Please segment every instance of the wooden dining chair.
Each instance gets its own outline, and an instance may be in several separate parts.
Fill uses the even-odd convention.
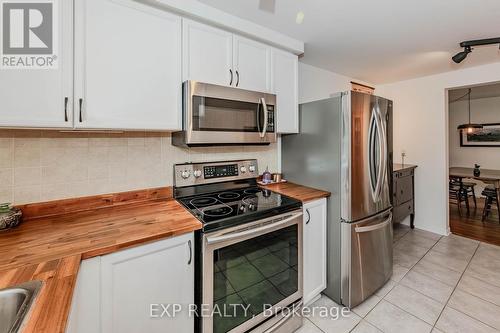
[[[450,203],[453,203],[457,205],[458,211],[460,216],[463,216],[462,211],[462,202],[465,202],[465,204],[467,212],[467,216],[471,215],[470,214],[470,210],[469,206],[468,195],[467,193],[461,185],[451,180],[450,179],[449,186],[449,197]]]
[[[485,196],[485,203],[482,216],[482,221],[483,223],[490,214],[492,210],[492,204],[496,205],[498,214],[499,216],[499,224],[500,222],[500,210],[499,199],[497,195],[497,192],[495,188],[490,186],[488,186],[482,191],[482,195]]]
[[[467,200],[471,197],[472,197],[475,210],[477,207],[477,203],[476,199],[475,190],[476,183],[472,182],[462,182],[462,186],[467,196]]]

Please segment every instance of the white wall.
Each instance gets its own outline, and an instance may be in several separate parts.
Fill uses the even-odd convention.
[[[338,92],[349,90],[351,85],[350,83],[353,79],[349,77],[338,74],[303,63],[299,62],[299,104],[327,98],[332,94]],[[364,82],[358,81],[356,81],[362,83]]]
[[[472,167],[476,163],[485,169],[495,169],[500,170],[500,147],[460,147],[460,136],[457,130],[458,125],[468,122],[468,102],[467,99],[450,103],[449,108],[449,160],[450,166],[465,167]],[[500,97],[493,97],[489,98],[475,99],[471,100],[471,109],[472,121],[476,123],[500,123]]]
[[[407,152],[407,162],[420,165],[416,171],[416,227],[441,234],[448,234],[448,206],[447,202],[448,172],[448,116],[447,93],[446,89],[478,84],[500,81],[500,62],[492,64],[481,66],[389,84],[377,87],[377,94],[394,100],[394,144],[395,162],[400,162],[400,154],[403,149]]]

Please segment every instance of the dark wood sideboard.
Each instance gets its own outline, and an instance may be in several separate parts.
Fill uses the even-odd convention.
[[[414,200],[415,186],[414,175],[417,165],[411,165],[393,164],[393,204],[394,208],[393,213],[393,223],[400,223],[408,216],[410,216],[410,225],[412,229],[414,228],[415,208]]]

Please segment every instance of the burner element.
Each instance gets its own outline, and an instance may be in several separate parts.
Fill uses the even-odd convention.
[[[215,217],[220,217],[228,215],[232,213],[233,211],[234,210],[230,207],[225,205],[224,206],[212,207],[208,207],[204,209],[200,210],[204,216]]]
[[[196,207],[204,207],[213,205],[217,203],[217,199],[216,199],[212,197],[201,197],[199,198],[191,199],[190,204]]]
[[[258,188],[252,188],[244,190],[244,193],[247,194],[255,194],[261,192],[262,190]]]
[[[241,195],[235,192],[222,192],[224,193],[220,193],[218,196],[219,199],[224,200],[238,199],[240,196]]]

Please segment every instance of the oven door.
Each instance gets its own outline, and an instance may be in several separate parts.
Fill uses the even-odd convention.
[[[201,319],[202,333],[245,332],[252,329],[264,321],[273,317],[267,315],[302,299],[303,292],[302,269],[302,211],[298,210],[293,212],[234,228],[220,231],[203,236],[202,283],[202,305],[214,310],[213,316],[205,316]]]
[[[276,141],[275,122],[275,113],[276,95],[251,91],[191,81],[186,81],[184,85],[184,116],[185,122],[184,127],[186,144],[191,145],[216,144],[268,144]]]

